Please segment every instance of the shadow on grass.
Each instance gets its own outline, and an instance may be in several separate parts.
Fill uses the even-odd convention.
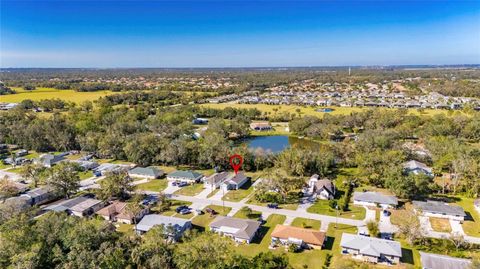
[[[249,177],[247,181],[248,182],[244,182],[246,183],[242,185],[239,189],[244,190],[248,190],[252,185],[252,181],[250,177]]]
[[[465,221],[470,221],[474,222],[475,221],[473,217],[470,212],[466,211],[465,212],[466,216],[465,217]]]
[[[407,249],[403,248],[401,249],[402,253],[401,263],[406,263],[414,265],[414,261],[413,252],[411,249]]]
[[[205,232],[206,228],[205,230],[205,227],[200,226],[193,224],[192,225],[192,229],[197,230],[199,232]]]
[[[325,240],[324,246],[323,249],[328,250],[332,250],[333,248],[334,243],[335,239],[335,237],[327,236]]]
[[[256,235],[253,239],[251,243],[256,244],[260,244],[261,242],[268,232],[270,227],[263,226],[259,226],[261,227],[259,228]]]

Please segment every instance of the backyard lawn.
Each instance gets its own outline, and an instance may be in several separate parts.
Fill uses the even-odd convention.
[[[439,232],[444,232],[448,233],[452,231],[450,224],[448,219],[438,218],[430,217],[429,220],[433,230]]]
[[[321,226],[321,222],[322,221],[303,218],[297,217],[299,218],[295,218],[291,224],[291,226],[292,226],[309,229],[319,230]]]
[[[148,181],[148,182],[136,185],[136,189],[140,190],[160,192],[167,188],[168,182],[168,181],[164,179],[156,179]]]
[[[204,185],[200,183],[195,183],[181,188],[174,193],[175,194],[180,195],[193,196],[197,195],[204,189]]]
[[[203,209],[204,213],[203,215],[199,215],[192,219],[192,223],[193,225],[201,228],[205,228],[214,220],[216,216],[220,215],[225,216],[230,212],[232,208],[228,207],[223,208],[222,206],[212,205],[207,206]],[[205,212],[205,208],[207,208],[207,207],[212,209],[214,210],[219,214],[212,216]]]
[[[130,224],[119,223],[117,227],[117,231],[128,235],[133,235],[134,233],[134,225]]]
[[[335,216],[337,215],[336,210],[331,208],[329,205],[329,201],[327,200],[317,200],[312,206],[307,209],[307,212],[312,213],[314,213],[324,215]],[[349,205],[349,210],[347,211],[338,210],[338,216],[344,218],[354,219],[358,220],[362,220],[366,217],[366,212],[365,208],[360,206],[356,206],[352,204]]]
[[[92,171],[81,171],[83,172],[79,172],[78,174],[80,178],[80,180],[82,180],[90,178],[94,176]]]

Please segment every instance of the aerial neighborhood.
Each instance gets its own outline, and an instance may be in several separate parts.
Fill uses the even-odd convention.
[[[220,268],[392,268],[465,269],[480,268],[480,129],[479,94],[460,87],[480,79],[478,69],[418,70],[418,77],[406,70],[336,70],[326,73],[320,70],[288,72],[284,71],[230,71],[169,74],[162,71],[113,70],[103,73],[78,71],[26,73],[18,71],[2,75],[2,86],[12,88],[7,97],[22,94],[31,97],[47,88],[61,95],[67,85],[74,94],[101,89],[108,93],[92,101],[72,103],[61,99],[6,101],[0,107],[0,268],[23,268],[25,259],[36,265],[30,268],[211,268],[206,264],[218,263]],[[240,156],[239,164],[231,162],[233,156]],[[31,83],[40,89],[25,90]],[[86,266],[85,256],[93,257]]]

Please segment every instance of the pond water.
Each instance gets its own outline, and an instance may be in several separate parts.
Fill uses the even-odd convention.
[[[266,151],[270,151],[274,153],[278,153],[282,151],[288,147],[294,145],[314,146],[318,146],[318,143],[311,141],[294,137],[291,137],[283,135],[279,135],[277,136],[258,136],[247,140],[248,147],[252,149],[258,148],[262,148]]]

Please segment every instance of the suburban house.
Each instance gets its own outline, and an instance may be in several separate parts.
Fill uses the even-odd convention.
[[[420,254],[422,269],[469,269],[471,264],[471,260],[459,258],[450,257],[450,256],[436,254],[421,252],[419,252]]]
[[[136,231],[141,234],[146,232],[155,226],[162,225],[169,230],[169,226],[173,229],[166,234],[170,240],[177,240],[186,230],[191,228],[191,221],[185,219],[174,217],[155,214],[148,214],[150,215],[145,215],[142,219],[137,225]]]
[[[474,200],[474,206],[478,213],[479,212],[480,214],[480,198],[476,198],[478,199]]]
[[[97,215],[102,216],[106,220],[114,222],[118,222],[128,224],[134,224],[134,218],[133,214],[129,213],[127,209],[127,203],[122,202],[118,201],[113,201],[111,204],[103,208],[96,212]],[[137,221],[149,212],[149,208],[144,208],[136,217]]]
[[[217,216],[213,222],[209,226],[211,231],[233,238],[236,242],[249,244],[255,236],[261,224],[259,221],[252,220],[246,219],[242,219],[225,216]]]
[[[54,200],[56,197],[56,195],[53,190],[47,187],[41,187],[31,190],[25,193],[21,195],[29,198],[29,201],[30,205],[39,205],[47,203]]]
[[[355,192],[353,196],[354,204],[357,205],[368,206],[372,206],[376,207],[379,206],[385,209],[386,208],[394,208],[398,205],[398,201],[396,197],[394,196],[388,196],[380,193],[374,192]]]
[[[353,234],[343,233],[340,244],[342,250],[342,254],[349,254],[353,256],[353,258],[374,263],[379,263],[396,264],[400,262],[400,258],[402,257],[401,244],[395,241]]]
[[[57,203],[48,206],[43,210],[49,211],[62,212],[66,212],[75,216],[82,217],[91,215],[97,211],[102,208],[104,203],[102,201],[84,196],[81,196],[70,199],[61,201]]]
[[[335,186],[331,180],[327,179],[322,179],[320,180],[318,175],[316,174],[310,178],[309,183],[309,193],[311,193],[314,197],[325,200],[329,200],[334,198],[335,194]]]
[[[222,182],[221,187],[225,190],[236,190],[242,187],[249,179],[243,172],[238,172],[237,174],[233,173],[230,173],[228,177]]]
[[[131,167],[129,165],[121,164],[104,163],[102,164],[101,164],[93,170],[95,175],[98,176],[103,176],[110,172],[113,172],[127,170]]]
[[[419,162],[415,160],[411,160],[403,164],[404,171],[409,174],[412,173],[416,175],[420,174],[424,174],[429,176],[431,177],[435,176],[433,174],[432,168],[428,167],[426,164]]]
[[[229,172],[219,172],[221,173],[216,173],[208,177],[204,180],[204,184],[205,188],[210,188],[208,189],[214,190],[220,187],[221,184],[228,178],[229,174]]]
[[[269,122],[254,122],[250,123],[250,128],[257,131],[265,131],[272,130],[272,127]]]
[[[271,241],[272,245],[279,244],[287,246],[294,244],[298,246],[298,248],[310,249],[312,248],[317,249],[321,249],[324,243],[326,236],[324,232],[317,231],[310,229],[306,229],[297,227],[282,225],[277,225],[271,234]]]
[[[81,170],[85,171],[92,170],[100,166],[98,163],[92,161],[82,160],[74,160],[70,162],[76,163],[79,166]]]
[[[465,219],[466,215],[463,208],[459,206],[453,205],[448,205],[447,203],[436,201],[412,201],[416,211],[420,211],[423,216],[430,217],[444,218],[448,219],[455,220],[462,222]]]
[[[34,163],[42,165],[42,166],[50,168],[51,167],[61,161],[65,160],[65,155],[66,157],[69,153],[67,152],[62,153],[57,155],[49,154],[43,154],[38,158],[34,160]]]
[[[195,183],[200,181],[200,180],[205,176],[200,173],[194,171],[188,170],[184,171],[182,170],[178,170],[176,171],[171,173],[167,175],[167,180],[173,182],[173,181],[178,182]]]
[[[136,167],[128,171],[128,175],[131,177],[145,178],[152,179],[156,179],[161,177],[164,173],[163,171],[154,167],[145,167],[147,168],[140,167]]]

